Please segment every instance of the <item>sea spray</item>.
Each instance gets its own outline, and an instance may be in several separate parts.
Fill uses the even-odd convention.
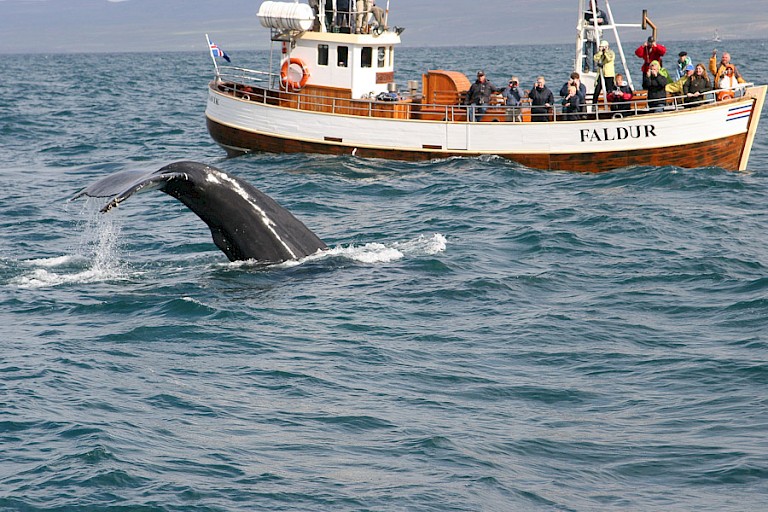
[[[126,274],[126,269],[119,257],[121,225],[114,216],[100,214],[96,206],[97,200],[88,200],[82,210],[83,220],[78,223],[75,232],[80,232],[80,238],[70,254],[46,258],[32,259],[25,263],[33,269],[30,273],[18,277],[10,283],[22,288],[35,288],[53,286],[70,283],[84,283],[123,279]]]

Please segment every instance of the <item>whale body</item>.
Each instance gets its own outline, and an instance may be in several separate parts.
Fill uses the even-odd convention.
[[[232,261],[252,260],[261,264],[270,264],[299,259],[329,248],[323,241],[287,210],[270,197],[245,181],[212,166],[192,161],[183,161],[170,164],[152,172],[140,171],[122,171],[103,178],[79,192],[72,199],[84,196],[111,198],[101,211],[106,213],[136,193],[158,189],[180,201],[201,218],[209,227],[215,245]]]

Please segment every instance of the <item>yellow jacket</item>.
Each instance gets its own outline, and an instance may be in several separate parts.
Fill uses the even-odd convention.
[[[682,77],[678,80],[674,82],[669,82],[665,87],[666,92],[674,96],[679,96],[683,94],[683,87],[685,83],[688,79],[688,75]]]
[[[615,59],[615,54],[611,49],[606,49],[605,52],[599,51],[597,53],[594,57],[594,60],[600,70],[602,70],[603,77],[615,77],[615,67],[614,63]]]
[[[726,66],[721,63],[718,63],[716,56],[712,56],[709,61],[709,70],[714,76],[713,85],[714,83],[716,87],[718,83],[719,84],[726,67]],[[734,75],[738,82],[739,83],[745,83],[745,81],[739,72],[734,64],[730,64],[734,69]]]

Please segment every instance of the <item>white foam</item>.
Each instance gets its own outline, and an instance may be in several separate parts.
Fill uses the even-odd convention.
[[[65,255],[56,257],[28,260],[22,263],[28,266],[51,268],[55,267],[64,266],[69,264],[79,259],[77,256],[71,255]]]
[[[23,265],[33,268],[27,274],[11,279],[10,284],[22,288],[33,288],[50,287],[73,283],[90,283],[104,281],[126,279],[126,272],[118,256],[120,225],[110,216],[89,212],[84,208],[84,213],[89,216],[79,227],[81,238],[73,254],[23,261]]]
[[[339,257],[366,264],[377,264],[393,262],[408,257],[414,257],[437,254],[446,250],[447,239],[441,234],[437,233],[429,237],[422,235],[413,240],[402,242],[395,242],[390,245],[378,243],[368,243],[361,246],[352,245],[348,246],[338,246],[325,251],[321,251],[296,261],[289,261],[278,265],[284,267],[290,267],[302,264],[303,262],[320,260],[328,258]]]
[[[91,268],[80,272],[70,273],[57,273],[41,268],[33,270],[30,274],[18,277],[12,280],[11,284],[21,288],[36,288],[53,287],[73,283],[87,283],[100,282],[108,280],[115,280],[125,278],[122,274],[115,274],[105,273],[103,269]]]
[[[411,241],[403,242],[392,244],[398,249],[409,255],[415,256],[424,255],[433,255],[445,251],[447,244],[447,239],[441,234],[437,233],[429,237],[422,235]]]

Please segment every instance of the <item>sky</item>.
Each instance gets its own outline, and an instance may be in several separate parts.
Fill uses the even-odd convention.
[[[205,33],[226,50],[245,50],[266,48],[269,44],[268,30],[262,28],[256,15],[262,0],[0,0],[0,54],[39,53],[187,51],[205,48]],[[404,47],[431,46],[498,45],[567,43],[574,42],[577,0],[485,0],[472,2],[467,0],[390,0],[390,24],[407,27],[402,36]],[[723,39],[768,38],[768,17],[765,0],[742,0],[737,4],[715,0],[699,0],[692,2],[661,0],[613,0],[611,4],[616,20],[626,23],[640,23],[642,9],[647,9],[652,20],[659,28],[659,41],[710,39],[716,28]],[[633,39],[641,40],[644,34],[638,33]],[[378,5],[384,6],[387,0],[378,0]],[[738,6],[732,12],[728,5]]]

